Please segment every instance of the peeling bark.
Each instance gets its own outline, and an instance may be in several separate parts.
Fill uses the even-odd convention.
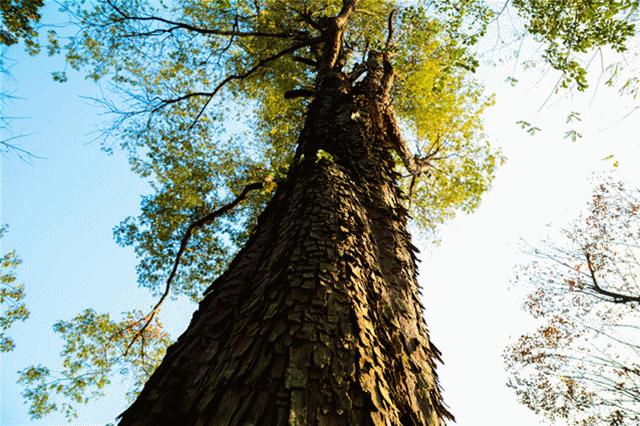
[[[415,251],[406,228],[408,215],[402,203],[390,151],[394,149],[385,120],[387,106],[380,101],[385,95],[380,73],[371,71],[356,89],[342,72],[329,75],[319,82],[287,181],[279,187],[258,222],[253,234],[226,271],[209,289],[186,331],[170,349],[134,404],[122,416],[120,425],[441,425],[450,415],[442,404],[434,366],[440,354],[430,342],[419,299]]]

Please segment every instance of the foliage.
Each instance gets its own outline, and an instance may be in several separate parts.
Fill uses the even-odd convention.
[[[640,349],[639,343],[640,316],[640,191],[609,179],[596,188],[587,214],[565,232],[562,240],[547,243],[533,250],[531,262],[521,268],[515,279],[516,285],[527,285],[533,289],[524,307],[542,323],[537,330],[523,336],[505,351],[506,366],[511,376],[509,384],[514,388],[520,401],[537,413],[543,414],[551,420],[562,419],[577,425],[637,425],[640,421]]]
[[[210,98],[211,89],[228,75],[240,75],[258,61],[279,53],[292,42],[286,38],[274,37],[219,36],[167,25],[157,20],[126,19],[106,2],[99,2],[94,10],[71,1],[67,6],[81,21],[81,36],[67,43],[67,57],[73,66],[85,68],[91,78],[99,79],[109,75],[126,100],[127,109],[109,103],[118,118],[111,134],[129,154],[133,170],[151,182],[155,193],[143,199],[141,216],[128,219],[115,229],[119,243],[134,246],[141,260],[138,270],[141,285],[156,289],[173,256],[182,230],[195,218],[212,209],[248,181],[271,175],[282,178],[291,159],[308,101],[283,99],[286,90],[314,86],[314,72],[306,65],[287,57],[275,60],[246,78],[230,81],[221,96]],[[495,164],[495,152],[482,140],[479,115],[489,102],[466,74],[476,65],[466,46],[474,41],[462,36],[464,24],[451,6],[435,11],[419,8],[403,9],[396,71],[399,77],[394,94],[400,116],[413,126],[422,146],[441,152],[434,162],[434,170],[416,187],[415,198],[424,200],[423,205],[436,199],[421,189],[431,185],[441,189],[435,194],[440,203],[430,207],[430,218],[421,222],[426,226],[435,226],[460,208],[471,210],[489,185]],[[164,17],[193,27],[210,29],[229,28],[248,33],[303,34],[303,40],[312,39],[317,33],[300,11],[307,11],[311,20],[336,11],[339,3],[265,2],[256,13],[254,2],[220,3],[213,8],[209,2],[179,1],[165,6],[143,1],[122,3],[120,11],[127,16]],[[245,211],[201,234],[197,243],[199,250],[190,252],[191,257],[177,281],[174,294],[186,294],[197,300],[202,289],[223,267],[233,250],[240,245],[247,228],[266,201],[266,194],[245,205]],[[345,36],[354,56],[365,55],[369,46],[384,40],[391,2],[363,2]],[[301,48],[298,55],[312,59],[314,46]],[[439,21],[431,15],[456,16],[455,22]],[[232,126],[231,121],[248,123],[248,127]],[[473,9],[473,13],[482,21],[486,17]],[[176,102],[181,96],[202,93]],[[346,66],[356,66],[355,59]],[[255,117],[246,116],[253,109]]]
[[[27,319],[29,314],[24,303],[25,292],[23,284],[16,283],[15,268],[21,264],[21,260],[14,251],[8,251],[0,259],[0,352],[7,352],[13,350],[15,346],[13,339],[5,333],[17,321],[23,321]],[[6,232],[7,226],[0,227],[0,239]]]
[[[490,15],[486,8],[479,8],[473,11],[478,19],[473,23],[476,27],[465,32],[474,34],[476,38],[460,37],[460,27],[464,25],[457,14],[450,23],[434,20],[422,9],[409,9],[402,17],[402,28],[413,28],[413,31],[405,31],[399,36],[397,58],[395,65],[398,70],[394,95],[396,109],[406,124],[405,131],[413,137],[416,156],[431,159],[431,167],[428,173],[415,180],[411,176],[406,179],[404,186],[411,199],[411,212],[420,229],[432,231],[460,211],[471,212],[478,206],[482,195],[491,185],[494,170],[504,159],[484,138],[482,117],[484,110],[493,104],[493,97],[486,97],[468,73],[477,66],[477,61],[465,46],[474,44],[478,37],[484,33]]]
[[[588,85],[585,64],[579,59],[578,54],[589,53],[598,48],[608,47],[619,53],[627,50],[627,41],[636,34],[635,23],[639,2],[635,0],[514,0],[513,4],[526,21],[527,30],[547,46],[543,56],[554,68],[563,72],[564,76],[559,86],[566,88],[574,82],[579,90],[585,90]]]
[[[48,367],[41,365],[32,366],[20,371],[19,383],[24,386],[23,396],[29,403],[29,413],[32,418],[39,418],[59,409],[70,420],[76,417],[75,404],[86,403],[92,399],[103,394],[105,387],[110,384],[116,374],[133,379],[130,396],[135,395],[161,360],[169,343],[169,337],[157,320],[141,331],[142,326],[145,322],[145,315],[138,311],[124,313],[121,321],[113,321],[108,314],[99,314],[91,309],[87,309],[68,321],[60,321],[53,326],[54,331],[60,334],[65,343],[61,353],[63,369],[58,373],[52,373]]]
[[[27,50],[35,54],[39,48],[39,44],[37,40],[37,29],[35,26],[41,19],[40,10],[43,4],[43,0],[5,0],[0,5],[0,10],[2,25],[2,29],[0,29],[0,44],[8,46],[15,44],[20,40],[24,40]]]

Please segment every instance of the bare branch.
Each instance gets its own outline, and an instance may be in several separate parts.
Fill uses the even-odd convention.
[[[13,153],[21,160],[29,164],[31,159],[44,159],[44,158],[24,149],[17,145],[9,142],[22,137],[25,135],[20,135],[7,138],[1,141],[0,142],[0,155],[4,155],[6,154]]]
[[[612,298],[614,303],[640,303],[640,296],[632,296],[610,291],[605,289],[600,286],[595,273],[595,269],[592,262],[590,254],[586,251],[584,254],[586,258],[590,276],[592,281],[594,290],[599,294]]]

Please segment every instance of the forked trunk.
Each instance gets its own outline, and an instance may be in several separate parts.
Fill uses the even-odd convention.
[[[187,330],[171,348],[137,400],[122,416],[121,425],[440,425],[450,416],[442,404],[434,369],[438,351],[430,342],[419,299],[415,256],[406,227],[408,214],[403,205],[382,117],[380,98],[366,80],[354,89],[342,73],[325,79],[310,107],[305,128],[300,137],[296,161],[259,220],[251,238],[203,299]]]

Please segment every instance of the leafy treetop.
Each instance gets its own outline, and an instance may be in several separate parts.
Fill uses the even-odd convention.
[[[588,54],[603,47],[607,47],[618,53],[627,52],[629,41],[636,33],[635,22],[638,16],[639,0],[514,0],[513,4],[525,20],[527,31],[535,36],[546,45],[543,56],[552,67],[563,72],[563,78],[559,85],[565,89],[574,83],[579,90],[584,90],[588,87],[587,68],[593,58],[581,59],[580,54]]]

